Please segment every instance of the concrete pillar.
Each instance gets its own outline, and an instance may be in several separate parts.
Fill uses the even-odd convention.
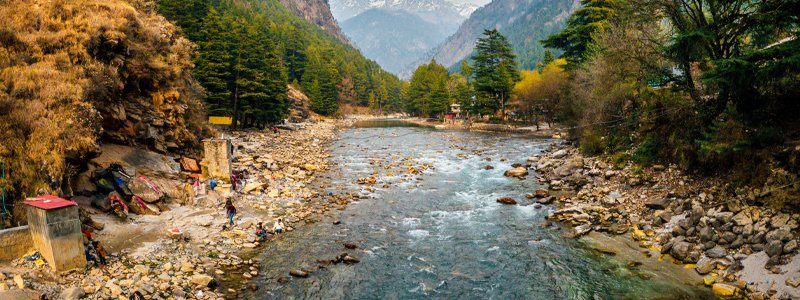
[[[28,222],[30,232],[35,249],[40,253],[54,271],[59,272],[66,271],[77,268],[83,268],[86,264],[81,226],[77,203],[49,195],[26,199]]]
[[[203,141],[205,155],[202,164],[204,168],[204,173],[210,177],[225,182],[230,182],[230,177],[232,169],[232,144],[230,139],[207,139]]]

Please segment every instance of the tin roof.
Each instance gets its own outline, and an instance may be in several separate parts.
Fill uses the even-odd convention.
[[[77,203],[69,200],[64,199],[51,195],[41,195],[43,196],[32,197],[28,198],[23,202],[24,204],[47,210],[55,209],[70,206],[77,205]]]

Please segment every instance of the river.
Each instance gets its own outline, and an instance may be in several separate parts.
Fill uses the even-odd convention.
[[[305,225],[265,245],[261,254],[262,272],[254,281],[261,289],[244,297],[259,299],[408,299],[431,298],[460,299],[694,299],[711,297],[706,289],[662,274],[679,267],[649,259],[659,265],[647,270],[628,267],[630,257],[624,255],[610,256],[597,253],[578,241],[561,237],[563,230],[540,227],[551,207],[538,207],[534,205],[501,205],[494,200],[507,195],[522,200],[539,186],[533,173],[524,180],[503,177],[503,173],[514,163],[524,163],[525,158],[546,148],[555,141],[503,134],[456,131],[439,131],[423,127],[403,126],[393,121],[373,121],[342,131],[331,147],[335,166],[321,180],[329,182],[329,193],[361,189],[368,198],[354,203],[317,223]],[[345,251],[360,258],[361,262],[353,265],[337,264],[316,271],[307,278],[291,278],[288,283],[277,283],[293,269],[315,267],[317,259],[331,259]],[[356,182],[357,178],[374,176],[379,180],[372,191]],[[405,174],[410,166],[418,169],[427,165],[433,166],[419,175]],[[346,250],[341,244],[345,241],[358,245],[360,249]]]

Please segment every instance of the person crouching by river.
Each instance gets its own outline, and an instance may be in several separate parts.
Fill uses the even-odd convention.
[[[264,229],[263,224],[262,222],[259,222],[256,227],[255,235],[261,240],[267,239],[269,235],[269,233]]]
[[[274,223],[273,230],[275,233],[280,234],[285,230],[285,225],[281,218],[278,218],[276,222]]]
[[[227,200],[225,205],[227,214],[229,221],[229,226],[233,227],[232,226],[234,225],[233,219],[236,213],[236,209],[231,200]]]

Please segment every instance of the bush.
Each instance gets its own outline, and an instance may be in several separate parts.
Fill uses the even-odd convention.
[[[585,130],[581,136],[579,142],[579,147],[582,154],[591,156],[601,154],[605,148],[603,139],[597,134],[589,130]]]

